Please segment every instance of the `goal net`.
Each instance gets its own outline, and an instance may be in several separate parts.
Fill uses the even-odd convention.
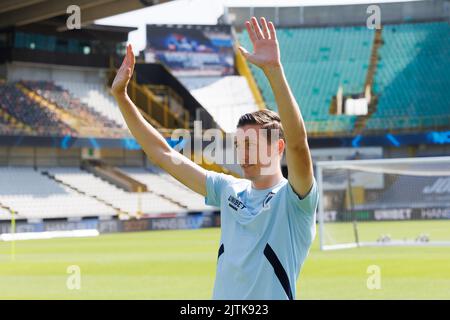
[[[351,248],[363,246],[450,246],[450,157],[428,157],[424,158],[386,159],[335,161],[322,161],[316,163],[317,181],[320,195],[318,211],[320,246],[322,250]]]

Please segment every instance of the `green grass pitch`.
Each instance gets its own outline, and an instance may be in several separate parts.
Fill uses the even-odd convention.
[[[210,299],[213,286],[220,230],[212,229],[163,231],[153,231],[134,233],[108,234],[93,238],[37,240],[16,242],[15,260],[10,259],[11,243],[0,241],[0,299]],[[450,299],[450,247],[391,247],[359,248],[324,252],[319,250],[317,236],[297,283],[297,299]],[[361,230],[375,237],[396,224],[392,230],[416,235],[425,231],[433,237],[450,240],[450,221],[410,221],[386,223],[382,222],[361,224]],[[81,273],[81,290],[68,290],[66,284],[68,277],[67,268],[72,265],[80,266]],[[381,289],[369,290],[366,284],[368,276],[367,269],[369,265],[378,265],[381,271]]]

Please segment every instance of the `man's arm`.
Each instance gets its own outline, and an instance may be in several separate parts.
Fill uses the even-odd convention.
[[[201,167],[170,147],[162,135],[144,119],[138,109],[128,96],[127,91],[127,86],[131,78],[134,68],[135,58],[130,44],[127,48],[127,52],[122,64],[118,71],[111,88],[112,93],[118,103],[123,116],[131,132],[150,160],[156,165],[166,171],[179,181],[194,191],[204,196],[206,195],[206,170]]]
[[[254,16],[251,20],[246,22],[246,27],[250,38],[254,48],[254,53],[250,53],[240,46],[241,52],[249,61],[262,69],[269,81],[278,107],[278,110],[285,133],[286,147],[286,157],[288,168],[288,179],[294,190],[297,194],[303,197],[308,193],[312,186],[313,178],[313,166],[307,139],[307,134],[304,122],[298,105],[293,95],[286,79],[280,59],[279,46],[277,41],[275,28],[272,22],[267,23],[265,18],[261,18],[261,22],[262,30]]]

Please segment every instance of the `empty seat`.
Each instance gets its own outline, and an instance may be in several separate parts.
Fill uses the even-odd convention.
[[[145,184],[148,188],[148,189],[163,195],[180,203],[185,206],[191,211],[198,211],[213,210],[216,208],[205,204],[205,198],[201,195],[191,190],[182,184],[165,172],[151,172],[143,168],[122,167],[121,169],[135,179]]]
[[[186,209],[152,192],[146,192],[138,193],[125,191],[106,181],[86,171],[76,168],[61,168],[53,167],[45,169],[58,179],[83,192],[90,196],[100,199],[129,214],[133,215],[139,212],[146,214],[173,213],[178,213],[186,211]]]
[[[31,168],[13,167],[0,167],[0,203],[10,208],[16,212],[18,219],[24,218],[28,219],[45,218],[52,218],[115,215],[116,211],[112,208],[88,196],[79,193],[45,176]]]

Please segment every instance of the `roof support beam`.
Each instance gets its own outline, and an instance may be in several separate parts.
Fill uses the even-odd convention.
[[[20,26],[36,22],[58,16],[66,14],[67,7],[73,4],[74,0],[48,0],[50,1],[36,3],[29,6],[0,14],[0,27],[13,26]],[[114,0],[98,0],[94,1],[90,0],[78,0],[77,3],[81,10],[81,16],[83,16],[83,11],[95,6],[107,6],[109,2],[114,2]]]
[[[0,13],[1,13],[18,9],[22,8],[38,3],[46,1],[47,0],[24,0],[20,1],[16,0],[4,0],[0,1]]]

